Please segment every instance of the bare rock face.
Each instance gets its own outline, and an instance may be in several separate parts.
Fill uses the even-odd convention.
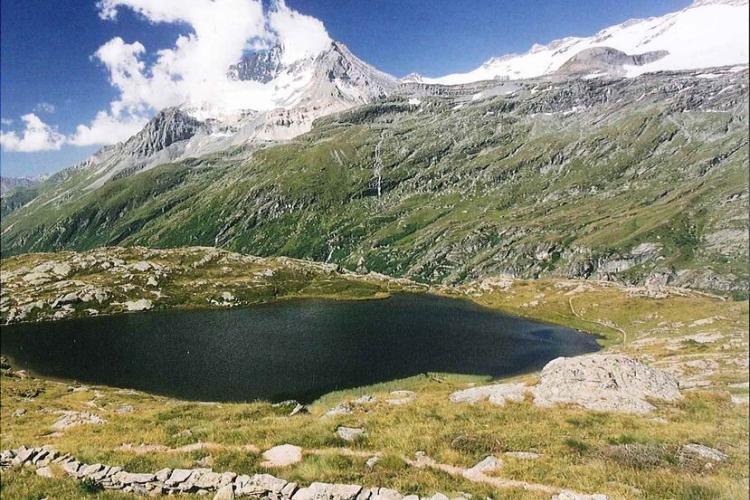
[[[499,406],[503,406],[507,400],[521,403],[524,399],[524,395],[527,389],[526,385],[522,383],[506,383],[492,385],[475,387],[455,392],[450,395],[450,400],[454,402],[462,402],[475,403],[480,401],[487,400],[491,403]]]
[[[681,399],[677,380],[667,373],[647,366],[629,357],[618,354],[592,354],[573,358],[558,358],[547,364],[541,373],[540,383],[532,389],[535,404],[541,406],[549,406],[562,403],[573,403],[592,410],[637,413],[648,413],[655,408],[646,399],[651,398],[672,401]]]

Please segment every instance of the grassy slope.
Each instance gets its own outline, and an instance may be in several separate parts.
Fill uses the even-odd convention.
[[[689,270],[721,276],[723,283],[701,282],[703,288],[746,288],[746,239],[712,246],[706,240],[722,229],[747,230],[747,102],[724,103],[720,113],[684,108],[696,92],[715,93],[711,86],[729,84],[694,80],[685,92],[637,101],[640,92],[660,92],[667,83],[614,83],[611,90],[633,100],[625,105],[616,100],[571,112],[542,112],[566,97],[550,91],[518,97],[496,97],[457,105],[454,98],[428,98],[418,108],[397,100],[361,108],[319,121],[314,130],[289,144],[249,152],[235,151],[157,168],[141,174],[111,181],[93,192],[81,188],[91,181],[85,172],[74,174],[63,187],[50,186],[36,202],[3,218],[3,254],[64,249],[84,249],[113,244],[171,247],[186,245],[216,245],[254,255],[284,255],[338,263],[432,283],[469,281],[477,277],[507,272],[520,276],[586,275],[602,262],[624,256],[644,241],[661,246],[660,255],[617,274],[624,282],[640,282],[651,273]],[[602,90],[593,83],[580,82],[568,92],[574,97],[600,98]],[[383,197],[377,198],[374,170],[379,144]]]
[[[433,374],[330,394],[313,404],[310,415],[287,417],[288,410],[262,403],[205,405],[104,387],[91,387],[72,393],[64,383],[2,376],[2,448],[50,443],[86,461],[119,464],[135,471],[151,471],[162,467],[193,466],[195,461],[211,454],[214,470],[264,471],[258,454],[230,449],[171,454],[155,452],[144,456],[116,449],[124,443],[163,444],[174,447],[196,442],[214,442],[229,446],[252,444],[262,449],[286,442],[333,452],[327,455],[307,455],[302,463],[273,473],[289,479],[347,481],[398,488],[404,493],[463,492],[492,497],[537,498],[537,494],[515,490],[493,490],[434,471],[411,468],[402,460],[420,450],[442,462],[466,467],[493,453],[534,450],[543,456],[535,462],[505,457],[499,476],[556,485],[587,492],[604,492],[615,498],[742,498],[747,496],[748,407],[731,403],[730,395],[746,394],[748,389],[729,386],[746,381],[748,303],[725,301],[693,293],[670,294],[661,298],[644,297],[643,290],[625,289],[611,284],[577,281],[517,281],[507,284],[502,280],[442,289],[440,293],[464,296],[484,305],[535,318],[582,328],[603,335],[611,349],[625,352],[689,378],[695,376],[710,380],[711,388],[686,391],[684,401],[658,404],[654,415],[638,416],[594,413],[573,407],[535,408],[529,401],[500,408],[484,404],[468,405],[449,403],[448,394],[471,383],[487,382],[483,377]],[[3,474],[3,497],[18,498],[28,494],[78,499],[82,491],[71,481],[50,482],[24,472]],[[330,419],[319,418],[329,407],[362,394],[373,394],[382,401],[394,389],[416,390],[417,401],[397,408],[380,402],[369,410]],[[692,441],[718,448],[730,455],[730,461],[711,469],[677,461],[675,448]],[[89,410],[109,420],[106,425],[74,427],[58,437],[50,437],[48,427],[56,418],[49,409]],[[342,446],[386,454],[379,464],[369,470],[362,459],[343,456],[331,449]],[[334,436],[337,425],[364,426],[369,437],[352,446]],[[693,373],[686,363],[696,358],[718,362],[712,373]],[[630,456],[612,455],[609,445],[638,443],[643,451]],[[684,337],[707,331],[720,333],[721,339],[701,345]],[[115,410],[123,404],[134,405],[136,411],[122,415]],[[18,407],[28,410],[22,418],[10,416]],[[518,377],[531,383],[535,374]],[[37,397],[24,397],[40,389]]]

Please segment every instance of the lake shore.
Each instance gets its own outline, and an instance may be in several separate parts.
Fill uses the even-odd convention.
[[[491,383],[538,384],[539,373],[495,381],[488,378],[434,373],[326,394],[292,417],[293,408],[263,402],[209,404],[183,401],[121,389],[56,382],[2,370],[2,449],[50,445],[83,461],[120,466],[133,473],[169,468],[207,466],[215,470],[245,474],[268,473],[304,484],[319,481],[389,487],[402,493],[494,496],[502,493],[518,498],[550,498],[550,493],[524,489],[515,480],[619,498],[652,497],[740,498],[747,495],[747,386],[748,308],[745,302],[726,301],[685,290],[628,288],[609,283],[563,280],[528,281],[499,278],[434,292],[468,299],[486,307],[602,335],[606,353],[625,354],[673,375],[679,382],[683,398],[674,402],[652,401],[656,409],[646,414],[591,411],[571,403],[547,408],[535,406],[530,396],[498,406],[488,401],[471,404],[451,402],[452,393]],[[233,280],[225,279],[218,261],[200,272],[222,274],[221,289],[205,277],[192,280],[176,273],[163,277],[160,298],[152,294],[154,309],[195,299],[221,301],[226,285],[242,300],[273,290],[272,282],[254,274],[272,266],[263,259],[237,270]],[[408,289],[409,284],[385,279],[345,279],[342,287],[337,275],[301,266],[306,271],[273,271],[276,276],[292,277],[284,290],[323,290],[330,295],[365,296]],[[3,473],[3,491],[11,497],[31,492],[56,498],[80,498],[80,483],[63,475],[52,481],[24,468]],[[105,283],[93,272],[61,278],[70,287],[135,285],[129,292],[107,289],[114,302],[138,301],[140,292],[149,289],[147,273],[156,272],[149,267],[148,271],[111,272],[118,283]],[[511,481],[503,488],[458,477],[438,468],[412,466],[418,451],[440,464],[469,469],[491,454],[503,462],[489,477]],[[729,459],[709,467],[679,461],[673,453],[692,442],[720,450]],[[262,451],[285,443],[305,449],[301,461],[279,469],[263,465]],[[56,430],[56,423],[70,413],[95,415],[102,423],[83,422]],[[44,284],[33,285],[46,301],[71,292]],[[350,442],[338,435],[341,427],[364,430],[365,436]],[[181,265],[187,270],[203,256],[194,249]],[[27,269],[42,263],[44,256],[24,256]],[[70,315],[85,314],[85,303],[75,302]],[[364,396],[372,397],[373,403],[351,404]],[[105,498],[130,498],[120,493],[107,492]],[[216,447],[189,447],[198,443],[215,443]],[[366,462],[375,455],[381,457],[371,468]],[[405,400],[403,404],[389,404],[388,400]],[[257,452],[237,448],[252,445]],[[124,267],[140,262],[125,260]]]

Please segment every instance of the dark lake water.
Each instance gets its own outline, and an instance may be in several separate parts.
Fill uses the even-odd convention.
[[[346,302],[318,300],[295,300],[240,309],[154,312],[1,327],[1,352],[12,359],[15,365],[44,376],[136,389],[192,400],[231,401],[295,399],[308,402],[327,392],[432,372],[504,376],[536,370],[557,356],[569,356],[598,350],[594,338],[568,329],[512,317],[462,301],[431,296],[404,294],[381,300]]]

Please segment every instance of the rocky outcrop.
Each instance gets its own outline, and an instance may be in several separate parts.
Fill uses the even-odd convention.
[[[520,383],[506,383],[493,385],[476,387],[460,391],[455,392],[450,395],[450,400],[454,402],[462,402],[475,403],[480,401],[487,400],[491,403],[502,407],[506,401],[522,402],[527,389],[526,384]]]
[[[649,367],[627,356],[616,354],[594,354],[570,358],[557,358],[546,365],[542,371],[539,384],[532,388],[535,404],[541,406],[551,406],[557,404],[576,404],[592,410],[637,413],[648,413],[656,408],[647,399],[658,399],[668,401],[674,401],[681,398],[678,382],[674,377],[663,371]]]
[[[621,76],[626,74],[625,66],[641,66],[658,60],[668,55],[667,51],[663,50],[653,51],[635,55],[629,55],[619,50],[609,47],[593,47],[579,52],[562,65],[557,71],[557,75],[571,76],[576,75],[586,76],[591,75],[598,75]]]
[[[596,353],[572,358],[558,358],[548,363],[542,371],[539,383],[533,387],[522,383],[508,383],[474,387],[452,393],[449,397],[452,402],[475,403],[486,400],[501,407],[508,401],[523,402],[526,393],[532,393],[534,405],[545,407],[560,404],[575,404],[592,410],[634,413],[647,413],[656,408],[647,399],[674,401],[681,398],[678,381],[671,375],[661,370],[649,367],[625,355]]]
[[[53,479],[55,475],[52,467],[61,469],[69,476],[79,480],[92,482],[105,489],[150,496],[184,494],[206,495],[214,493],[214,500],[225,500],[240,497],[264,498],[278,500],[420,500],[418,495],[404,496],[395,490],[375,487],[365,488],[360,485],[317,482],[304,486],[268,474],[240,475],[233,472],[215,472],[207,468],[183,469],[164,469],[151,473],[131,473],[118,466],[110,466],[98,463],[88,464],[77,461],[68,454],[62,454],[50,447],[27,448],[23,447],[0,452],[0,468],[4,469],[21,466],[34,468],[37,475]],[[430,497],[421,497],[421,500],[437,500],[449,498],[439,492]]]

